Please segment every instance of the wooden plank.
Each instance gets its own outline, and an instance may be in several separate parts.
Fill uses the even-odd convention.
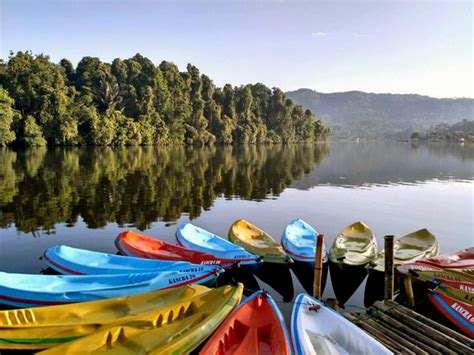
[[[386,310],[395,309],[400,312],[408,316],[421,322],[427,326],[434,329],[438,330],[446,336],[455,340],[459,343],[466,345],[469,349],[473,350],[472,353],[474,353],[474,340],[464,335],[433,320],[397,303],[392,301],[388,301],[384,303],[377,301],[377,306]]]

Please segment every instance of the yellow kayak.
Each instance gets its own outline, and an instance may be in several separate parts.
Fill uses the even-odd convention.
[[[439,254],[439,243],[436,237],[431,232],[426,229],[422,229],[408,234],[395,241],[394,246],[394,264],[401,264],[410,263],[420,259],[436,256]],[[369,263],[368,268],[378,271],[384,272],[385,261],[384,260],[384,253],[383,251],[378,254],[376,258]]]
[[[337,236],[330,251],[330,258],[331,262],[349,265],[365,265],[376,257],[378,251],[377,242],[374,234],[368,226],[362,222],[357,222],[343,229]]]
[[[238,286],[226,286],[216,289],[211,289],[198,285],[181,287],[125,297],[84,303],[36,308],[0,311],[0,349],[43,349],[58,345],[63,349],[62,344],[68,349],[68,342],[92,334],[106,334],[108,330],[117,328],[131,329],[134,333],[159,330],[163,334],[179,323],[180,333],[172,341],[178,345],[191,349],[208,336],[209,329],[215,328],[240,301],[243,287],[240,283]],[[105,335],[102,343],[87,343],[89,347],[100,346],[108,339]],[[128,330],[125,334],[131,334]]]
[[[292,260],[286,253],[280,244],[279,244],[269,235],[261,229],[245,220],[241,219],[235,222],[230,228],[228,235],[228,239],[234,243],[242,247],[249,252],[261,256],[264,262],[279,263],[285,263],[292,262]]]

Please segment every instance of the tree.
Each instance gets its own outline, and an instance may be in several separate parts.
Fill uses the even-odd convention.
[[[16,136],[12,129],[12,125],[14,117],[14,111],[12,107],[14,102],[12,98],[9,97],[8,92],[4,88],[0,86],[0,147],[8,145],[11,142],[15,140]]]
[[[24,143],[28,146],[45,146],[47,142],[46,141],[43,136],[43,134],[34,117],[28,114],[24,122]]]

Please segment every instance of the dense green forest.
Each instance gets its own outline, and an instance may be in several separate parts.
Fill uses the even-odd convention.
[[[474,120],[463,120],[452,125],[444,123],[440,123],[430,128],[429,130],[421,132],[415,132],[409,137],[413,140],[428,141],[443,141],[474,142]]]
[[[21,144],[28,146],[57,145],[156,145],[167,144],[256,143],[279,143],[312,142],[326,137],[330,133],[320,120],[316,120],[313,113],[295,104],[278,88],[271,89],[260,83],[237,87],[227,84],[222,88],[216,87],[208,76],[201,74],[198,68],[189,63],[185,72],[180,72],[175,64],[165,61],[156,67],[151,60],[138,54],[127,60],[115,59],[111,64],[102,62],[99,58],[83,57],[75,68],[66,58],[58,64],[52,63],[47,55],[34,55],[29,52],[19,52],[10,56],[7,62],[0,62],[0,145]]]
[[[222,147],[210,146],[194,148],[184,146],[152,147],[127,147],[49,148],[43,147],[21,150],[14,150],[0,147],[0,228],[8,228],[14,224],[18,231],[35,233],[38,229],[53,232],[57,222],[73,227],[81,217],[89,228],[100,228],[113,221],[121,226],[128,225],[144,230],[157,220],[175,221],[184,213],[188,213],[191,219],[196,218],[206,209],[210,209],[217,197],[262,200],[272,196],[277,196],[289,185],[304,174],[308,174],[329,155],[329,146],[324,144],[308,144],[304,145],[227,145]]]

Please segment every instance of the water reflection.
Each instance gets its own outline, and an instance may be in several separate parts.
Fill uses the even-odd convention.
[[[165,148],[152,147],[146,148],[135,147],[116,150],[109,148],[75,149],[51,149],[41,148],[24,151],[0,150],[0,162],[2,169],[0,184],[0,227],[5,228],[14,223],[18,231],[33,232],[38,229],[53,231],[56,223],[63,223],[73,227],[81,215],[89,228],[99,228],[115,221],[119,226],[130,225],[142,230],[147,229],[151,223],[158,220],[175,221],[185,212],[192,218],[198,217],[204,209],[209,209],[218,195],[228,198],[238,197],[250,200],[261,200],[270,196],[277,196],[295,179],[307,174],[329,154],[329,147],[325,145],[307,146],[279,146],[261,147],[257,146],[192,149],[183,147]]]
[[[34,233],[39,229],[53,234],[58,223],[73,227],[81,217],[88,228],[102,228],[115,221],[120,226],[129,226],[144,230],[150,228],[151,223],[160,220],[174,222],[186,213],[193,220],[212,207],[218,196],[258,201],[277,196],[289,186],[299,189],[308,189],[318,185],[357,187],[374,185],[411,184],[431,180],[472,180],[474,176],[474,145],[445,144],[373,143],[355,144],[335,143],[331,145],[218,147],[205,148],[163,147],[133,147],[120,149],[102,148],[86,148],[56,149],[38,148],[21,151],[0,149],[0,228],[16,227],[17,231]]]

